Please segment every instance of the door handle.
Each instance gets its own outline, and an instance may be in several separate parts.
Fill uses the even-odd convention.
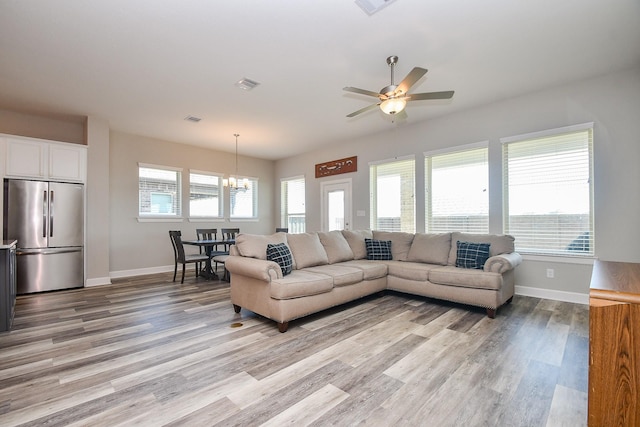
[[[50,211],[49,218],[50,222],[49,227],[49,231],[50,237],[53,237],[53,233],[54,215],[54,190],[50,191],[50,208],[49,206]]]
[[[47,236],[47,191],[44,191],[43,194],[43,222],[42,220],[43,236],[41,237],[46,238]]]

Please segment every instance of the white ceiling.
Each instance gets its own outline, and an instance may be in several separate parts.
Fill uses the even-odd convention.
[[[283,158],[326,145],[344,141],[526,93],[640,64],[640,0],[397,0],[370,17],[351,0],[226,0],[0,0],[0,108],[36,113],[97,116],[108,121],[111,129],[225,151],[234,151],[234,133],[239,133],[239,153],[269,159]],[[396,84],[416,65],[430,70],[409,92],[456,91],[452,101],[416,101],[407,105],[408,118],[394,123],[377,109],[349,120],[344,116],[375,101],[369,97],[343,92],[344,85],[377,91],[391,82],[386,57],[399,55],[395,76]],[[261,83],[253,91],[243,91],[233,84],[244,76]],[[183,120],[189,114],[203,119],[197,124]]]

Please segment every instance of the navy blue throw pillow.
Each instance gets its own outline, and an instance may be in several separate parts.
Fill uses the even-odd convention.
[[[391,247],[391,241],[387,241],[371,239],[365,238],[365,242],[367,253],[367,260],[392,260]]]
[[[457,241],[457,250],[456,267],[479,269],[483,269],[485,263],[489,257],[489,253],[490,243],[474,243]]]
[[[289,247],[284,243],[280,243],[276,244],[267,244],[266,256],[268,260],[278,263],[282,271],[283,276],[289,275],[292,271],[292,257]]]

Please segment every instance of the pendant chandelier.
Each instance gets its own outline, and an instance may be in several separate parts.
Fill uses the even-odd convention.
[[[230,175],[228,179],[227,178],[223,179],[223,186],[235,191],[240,190],[247,190],[249,187],[249,181],[245,178],[242,179],[238,178],[238,140],[239,134],[234,134],[235,140],[235,175]]]

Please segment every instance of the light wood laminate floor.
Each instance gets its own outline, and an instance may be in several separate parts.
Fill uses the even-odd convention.
[[[171,282],[172,273],[117,280],[112,285],[18,297],[14,330],[0,334],[0,425],[95,426],[137,425],[200,426],[366,425],[381,426],[586,426],[588,359],[588,306],[517,296],[491,320],[479,309],[396,293],[374,296],[289,323],[289,331],[281,335],[275,323],[245,310],[236,315],[229,300],[229,283],[187,277],[184,285]]]

